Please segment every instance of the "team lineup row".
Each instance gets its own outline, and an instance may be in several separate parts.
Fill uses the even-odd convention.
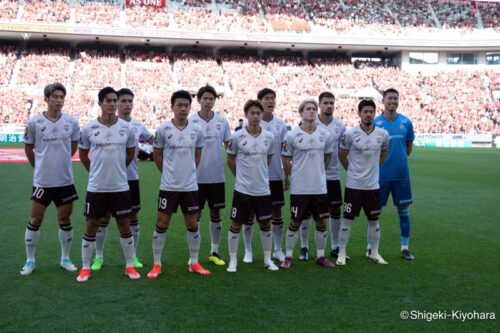
[[[209,261],[221,266],[226,264],[218,252],[222,236],[221,209],[225,207],[224,156],[220,146],[225,145],[228,166],[236,179],[230,215],[231,223],[228,233],[229,262],[227,272],[237,272],[237,252],[241,228],[245,244],[244,263],[253,262],[251,243],[254,217],[259,224],[264,257],[264,266],[273,272],[279,269],[270,256],[279,260],[283,269],[291,268],[293,252],[300,233],[301,245],[299,260],[309,260],[308,241],[311,217],[315,220],[316,263],[327,268],[336,267],[325,255],[328,223],[331,234],[331,256],[336,258],[336,265],[344,265],[349,258],[346,251],[352,223],[363,208],[367,218],[367,257],[380,264],[388,264],[378,252],[380,236],[379,214],[391,194],[399,215],[401,228],[401,254],[404,259],[414,260],[408,248],[410,229],[409,206],[412,202],[407,156],[411,153],[414,136],[411,120],[398,113],[399,92],[391,88],[383,93],[384,113],[376,117],[374,101],[362,100],[358,106],[360,125],[348,130],[334,115],[335,96],[329,92],[320,93],[319,100],[305,99],[299,106],[300,124],[288,131],[285,122],[273,114],[276,104],[276,93],[268,87],[259,91],[255,100],[248,100],[244,107],[245,123],[231,134],[228,121],[213,110],[217,95],[215,89],[208,85],[199,89],[196,98],[202,109],[199,113],[189,116],[192,100],[189,92],[181,90],[171,95],[172,119],[157,128],[154,138],[144,125],[131,117],[134,95],[130,89],[124,88],[117,91],[110,87],[100,89],[98,96],[101,115],[80,129],[76,118],[62,112],[66,95],[66,88],[60,83],[46,85],[44,92],[47,111],[29,119],[24,138],[26,155],[34,169],[31,215],[25,234],[27,260],[20,274],[29,276],[35,268],[35,252],[46,207],[53,201],[57,208],[62,255],[60,265],[69,272],[78,270],[69,258],[72,236],[71,215],[74,201],[78,198],[74,185],[71,158],[79,147],[80,160],[89,173],[85,205],[86,227],[82,242],[82,267],[76,281],[85,283],[94,271],[100,270],[104,261],[103,250],[110,218],[115,216],[126,263],[125,274],[132,279],[141,278],[136,268],[143,267],[136,254],[139,237],[139,218],[140,202],[136,144],[140,141],[153,143],[153,157],[161,176],[157,219],[152,238],[153,266],[147,277],[153,279],[161,274],[161,258],[171,218],[180,205],[184,218],[190,255],[189,271],[204,275],[211,275],[198,261],[200,242],[199,221],[206,202],[210,210],[210,229],[211,247]],[[282,248],[284,229],[282,209],[286,190],[290,190],[291,216],[285,243],[285,253]],[[347,171],[346,186],[343,199],[340,181],[340,163]]]

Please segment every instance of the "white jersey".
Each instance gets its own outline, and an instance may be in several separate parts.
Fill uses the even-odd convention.
[[[90,167],[87,191],[92,192],[121,192],[128,191],[129,187],[127,179],[126,154],[127,148],[135,148],[136,144],[135,136],[132,128],[128,122],[118,118],[116,122],[110,126],[103,124],[97,119],[92,121],[82,128],[79,148],[90,150]]]
[[[323,123],[320,119],[318,114],[316,122],[317,125],[328,130],[332,136],[333,150],[330,162],[326,169],[326,180],[340,180],[340,166],[338,156],[338,148],[340,139],[345,132],[346,128],[342,121],[335,117],[333,117],[332,121],[328,124]]]
[[[327,194],[325,164],[325,155],[332,153],[333,149],[332,137],[328,130],[318,126],[312,133],[305,132],[299,125],[290,131],[287,135],[282,154],[284,156],[292,157],[292,168],[290,181],[291,185],[290,189],[290,193],[303,195],[314,194]]]
[[[80,131],[78,123],[75,117],[62,113],[60,118],[55,121],[49,120],[43,113],[29,119],[24,136],[24,144],[34,145],[35,164],[33,185],[36,187],[57,187],[70,185],[74,184],[73,177],[71,148],[72,142],[79,141]]]
[[[155,140],[153,144],[155,148],[163,150],[163,163],[160,190],[167,191],[186,192],[198,190],[195,157],[195,150],[199,148],[203,148],[203,135],[200,127],[190,122],[182,129],[177,128],[170,120],[157,128]]]
[[[282,144],[285,139],[286,135],[288,131],[286,124],[280,117],[273,115],[273,118],[268,122],[264,120],[261,121],[260,124],[262,128],[272,133],[274,137],[275,142],[273,154],[274,158],[273,158],[269,167],[269,178],[271,181],[276,180],[283,180],[282,171],[281,157],[280,159]]]
[[[232,155],[236,155],[236,169],[235,190],[241,193],[254,196],[259,196],[270,195],[269,180],[269,175],[268,156],[273,155],[275,148],[275,141],[272,133],[262,129],[260,134],[256,137],[250,134],[245,126],[243,129],[237,132],[233,133],[231,141],[227,149],[227,154]],[[278,157],[279,160],[279,154],[272,159]]]
[[[128,122],[132,128],[134,132],[135,138],[137,145],[139,144],[139,140],[146,141],[150,140],[153,136],[148,130],[144,124],[137,120],[133,119]],[[139,150],[136,147],[134,158],[127,168],[127,178],[130,182],[130,180],[138,180],[139,178],[137,162],[137,158]]]
[[[379,189],[379,168],[381,151],[387,151],[389,147],[389,136],[387,131],[381,128],[375,127],[372,132],[366,133],[359,125],[346,131],[340,142],[340,149],[349,150],[348,157],[349,163],[347,172],[346,187],[353,189],[368,190],[374,190]]]
[[[207,121],[202,118],[197,114],[192,115],[188,120],[200,127],[203,134],[204,146],[200,162],[197,171],[197,180],[199,184],[223,183],[225,181],[224,172],[224,168],[222,152],[222,145],[231,139],[231,132],[229,124],[226,118],[214,112],[212,118]]]

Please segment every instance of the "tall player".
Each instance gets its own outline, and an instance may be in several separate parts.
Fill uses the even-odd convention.
[[[30,275],[35,268],[35,253],[40,233],[40,229],[46,208],[53,201],[57,209],[57,217],[59,225],[59,237],[61,248],[61,255],[60,266],[64,269],[71,272],[78,270],[69,257],[72,240],[72,227],[70,218],[73,207],[73,201],[78,199],[73,179],[72,157],[76,151],[80,132],[79,126],[76,118],[62,112],[66,95],[66,89],[60,82],[47,85],[44,89],[44,99],[47,104],[47,111],[28,120],[24,137],[25,153],[31,165],[34,169],[34,176],[31,200],[31,210],[30,217],[25,234],[25,243],[27,258],[26,262],[20,272],[21,275]]]
[[[269,167],[269,184],[273,207],[272,229],[274,241],[274,250],[273,257],[283,262],[285,257],[282,249],[283,231],[282,206],[284,205],[284,190],[287,190],[289,185],[286,179],[283,185],[282,167],[280,158],[273,158]],[[264,105],[264,110],[261,127],[273,134],[275,142],[273,155],[277,157],[280,156],[283,143],[288,130],[285,122],[280,118],[274,114],[276,103],[276,92],[268,88],[264,88],[258,92],[257,98]],[[250,264],[253,260],[251,241],[253,236],[253,222],[249,220],[244,227],[244,232],[245,254],[243,261]]]
[[[380,168],[380,192],[381,206],[385,208],[390,193],[392,193],[393,202],[396,207],[400,222],[401,238],[401,253],[403,259],[410,260],[415,260],[414,256],[409,252],[409,243],[411,222],[409,211],[409,207],[412,203],[412,196],[410,178],[408,164],[408,158],[412,151],[414,137],[413,125],[410,119],[397,112],[399,104],[399,92],[393,88],[389,88],[383,92],[384,113],[375,119],[375,126],[382,128],[388,131],[390,140],[389,151],[385,161]]]
[[[330,212],[329,226],[331,234],[331,250],[330,255],[334,257],[338,256],[339,247],[338,246],[338,236],[340,224],[342,197],[340,179],[340,172],[338,156],[338,149],[339,141],[346,129],[342,121],[337,118],[333,115],[335,107],[335,96],[330,92],[324,92],[319,95],[319,106],[320,112],[316,120],[317,126],[327,129],[332,136],[333,150],[330,162],[326,169],[327,188],[328,194],[329,214]],[[308,244],[310,228],[310,220],[303,220],[301,228],[301,248],[299,260],[308,260]]]
[[[261,228],[261,238],[264,256],[264,266],[271,271],[277,271],[278,268],[271,259],[272,239],[270,219],[272,215],[272,209],[271,192],[269,186],[269,167],[275,150],[273,146],[275,142],[272,133],[264,129],[260,125],[265,107],[257,100],[248,100],[244,106],[244,112],[247,119],[247,126],[233,134],[227,150],[227,162],[231,171],[236,178],[231,215],[232,222],[228,237],[228,241],[230,260],[227,270],[229,272],[237,272],[237,252],[240,232],[243,222],[247,222],[253,210]]]
[[[280,267],[287,269],[291,267],[294,248],[298,238],[298,232],[301,224],[305,217],[311,215],[316,223],[315,241],[317,250],[316,261],[319,265],[329,268],[336,267],[324,256],[327,234],[326,227],[329,214],[328,209],[328,198],[325,168],[329,165],[333,148],[332,137],[328,130],[316,125],[318,110],[318,103],[314,100],[305,100],[298,106],[301,119],[301,124],[290,131],[283,146],[282,158],[286,178],[290,177],[290,198],[291,220],[286,239],[286,257]]]
[[[152,242],[154,262],[152,270],[147,274],[148,278],[155,279],[162,273],[161,260],[162,252],[165,244],[166,232],[170,224],[172,215],[180,204],[184,217],[184,221],[187,231],[187,240],[190,254],[189,271],[204,275],[211,275],[210,271],[206,270],[198,261],[198,257],[201,238],[197,220],[199,208],[198,199],[197,170],[202,154],[203,142],[203,134],[201,128],[193,123],[188,121],[188,117],[192,101],[191,95],[187,91],[181,90],[173,93],[171,97],[171,108],[174,114],[173,119],[165,123],[157,128],[154,144],[154,159],[157,167],[161,173],[161,181],[158,202],[158,213]]]
[[[133,265],[136,269],[144,267],[136,256],[139,239],[139,224],[138,213],[141,207],[140,198],[139,178],[137,161],[138,150],[136,146],[135,154],[133,159],[127,168],[127,177],[130,190],[131,205],[132,211],[130,218],[130,227],[134,240],[134,250]],[[143,142],[153,143],[153,136],[148,130],[143,123],[131,117],[131,113],[133,108],[134,94],[129,88],[123,88],[117,91],[118,99],[118,118],[119,118],[129,123],[133,130],[135,135],[136,143],[140,140]],[[103,251],[108,229],[107,228],[111,216],[108,214],[101,222],[97,231],[95,247],[96,254],[90,270],[97,271],[101,269],[104,261]]]
[[[105,87],[98,92],[98,103],[101,109],[101,115],[82,128],[79,146],[79,153],[82,164],[89,172],[89,176],[84,214],[86,218],[86,227],[82,242],[82,268],[77,278],[77,282],[86,282],[91,276],[90,263],[95,246],[96,235],[101,219],[110,213],[116,220],[120,235],[120,242],[125,257],[126,265],[125,274],[131,279],[139,279],[140,275],[133,266],[134,248],[134,240],[130,230],[129,217],[132,211],[129,188],[127,177],[127,167],[134,157],[136,144],[134,132],[129,123],[117,117],[116,113],[118,96],[116,91],[110,87]]]
[[[360,118],[360,125],[346,131],[340,142],[339,159],[343,167],[347,170],[347,174],[344,201],[344,211],[339,233],[339,252],[336,264],[342,266],[346,264],[346,249],[350,234],[352,224],[363,208],[368,220],[368,231],[371,241],[371,252],[370,259],[380,264],[388,264],[377,251],[380,239],[380,231],[379,218],[380,212],[379,167],[385,160],[389,146],[389,139],[387,131],[377,127],[373,123],[376,107],[375,103],[370,100],[362,100],[358,105],[358,114]]]
[[[213,111],[214,106],[217,95],[215,90],[211,85],[207,85],[198,89],[197,96],[197,100],[200,105],[200,112],[189,117],[189,121],[197,125],[201,128],[203,135],[204,145],[201,157],[200,163],[197,169],[198,192],[200,209],[198,217],[199,222],[206,201],[210,210],[210,225],[211,249],[209,257],[209,261],[217,265],[221,266],[225,264],[219,254],[219,247],[222,231],[222,223],[220,210],[225,207],[225,181],[222,151],[222,144],[226,146],[231,137],[231,132],[229,124],[225,117]]]

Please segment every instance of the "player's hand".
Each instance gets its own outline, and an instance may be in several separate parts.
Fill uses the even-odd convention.
[[[288,177],[286,177],[285,176],[284,181],[283,187],[284,191],[287,191],[289,189],[290,185],[290,183]]]

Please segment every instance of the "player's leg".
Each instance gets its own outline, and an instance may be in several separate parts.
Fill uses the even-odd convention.
[[[134,266],[133,260],[135,253],[134,239],[130,227],[129,217],[127,214],[119,215],[115,215],[117,224],[120,234],[120,243],[125,259],[126,265],[125,270],[125,274],[131,279],[140,279],[140,274],[136,270]]]
[[[191,192],[179,192],[181,197],[180,202],[181,207],[184,217],[185,226],[187,230],[187,240],[190,258],[189,271],[197,273],[201,275],[210,275],[211,273],[200,264],[198,260],[201,241],[201,236],[199,231],[198,216],[199,207],[198,200],[198,194],[196,190]]]
[[[236,272],[237,268],[237,253],[240,234],[241,229],[244,222],[247,222],[251,213],[251,200],[250,196],[241,193],[237,191],[234,191],[233,194],[232,204],[230,216],[232,222],[230,229],[228,233],[228,246],[230,261],[227,270],[229,272]]]
[[[30,216],[25,233],[26,262],[20,272],[21,275],[29,275],[35,270],[35,253],[40,234],[40,227],[42,223],[46,207],[50,204],[51,200],[50,193],[46,189],[38,187],[33,187],[33,190],[31,200],[31,207]]]
[[[271,258],[271,254],[273,239],[273,234],[271,231],[271,219],[274,208],[272,204],[271,196],[260,196],[253,198],[253,208],[256,214],[256,218],[259,223],[260,229],[260,236],[263,249],[264,261],[264,267],[271,271],[277,271],[278,267],[274,263]],[[281,252],[281,245],[280,250]]]
[[[293,252],[299,236],[299,230],[302,222],[304,218],[309,212],[307,196],[303,195],[290,195],[290,202],[291,218],[289,227],[287,231],[286,238],[286,254],[284,262],[279,266],[282,268],[287,269],[291,267],[293,258]]]
[[[108,227],[111,217],[111,212],[106,212],[104,218],[103,216],[100,220],[98,229],[96,233],[95,250],[95,257],[92,262],[91,269],[93,271],[98,271],[102,268],[104,259],[103,255],[105,242],[107,237]]]
[[[380,231],[379,216],[381,211],[380,204],[380,195],[379,190],[369,190],[364,192],[364,199],[363,208],[368,221],[368,233],[370,241],[370,254],[369,258],[379,264],[388,264],[379,253]]]
[[[134,251],[133,264],[135,268],[141,268],[144,266],[140,261],[137,256],[137,250],[139,242],[140,234],[140,230],[138,212],[140,211],[141,207],[140,191],[139,180],[133,180],[128,182],[129,186],[131,205],[132,212],[129,218],[130,230],[134,239]]]
[[[161,258],[166,238],[166,233],[171,221],[172,214],[176,212],[180,199],[178,193],[167,191],[162,191],[160,190],[158,198],[158,206],[157,219],[154,230],[152,240],[153,266],[151,270],[147,275],[148,278],[153,279],[157,278],[161,274],[162,268]]]
[[[225,264],[224,260],[222,260],[219,254],[219,246],[221,241],[222,235],[222,221],[220,213],[220,210],[225,207],[225,187],[224,183],[219,183],[215,184],[207,184],[209,188],[209,195],[207,199],[210,210],[210,224],[209,228],[210,232],[211,246],[209,261],[217,265],[221,266]]]
[[[283,182],[280,180],[276,181],[271,181],[270,186],[272,206],[272,231],[274,242],[274,248],[273,257],[282,262],[283,262],[285,256],[283,252],[282,245],[283,241],[284,225],[282,215],[282,207],[284,204],[284,197]]]
[[[342,197],[341,185],[339,180],[330,180],[332,181],[327,181],[327,185],[329,205],[329,211],[330,215],[329,222],[329,226],[331,237],[331,246],[330,255],[337,258],[339,249],[338,241],[340,224]]]
[[[307,261],[309,257],[308,250],[310,232],[311,224],[310,217],[308,217],[302,221],[300,229],[300,236],[301,248],[299,258],[299,260]]]
[[[400,224],[401,238],[401,254],[404,259],[409,260],[414,260],[415,258],[409,250],[409,245],[411,226],[411,220],[409,211],[409,207],[412,203],[412,196],[410,180],[406,178],[406,180],[397,181],[393,182],[393,199],[394,203],[397,208],[397,212],[399,217]]]
[[[386,206],[389,196],[392,191],[393,201],[394,199],[393,182],[391,181],[383,180],[379,180],[379,185],[380,205],[381,209]],[[370,258],[371,254],[371,250],[370,229],[370,223],[368,219],[366,223],[367,246],[366,257]]]
[[[310,210],[313,217],[316,223],[315,238],[316,247],[317,251],[316,258],[316,263],[327,268],[333,268],[336,266],[328,260],[325,256],[325,249],[327,241],[327,226],[329,214],[328,202],[329,202],[327,193],[323,195],[310,195]]]
[[[57,216],[59,227],[58,235],[61,248],[61,253],[60,266],[67,271],[73,272],[77,270],[77,268],[70,259],[70,252],[73,236],[71,221],[71,216],[73,209],[73,202],[78,199],[78,196],[74,184],[69,186],[60,187],[54,189],[54,202],[57,209]]]
[[[253,261],[253,254],[252,245],[254,226],[253,228],[254,220],[254,214],[255,213],[251,212],[248,219],[243,224],[243,232],[244,248],[245,250],[243,262],[246,263],[252,263]]]
[[[354,221],[355,217],[359,216],[359,213],[363,202],[363,198],[362,191],[346,188],[345,193],[343,216],[340,227],[339,232],[339,253],[336,262],[337,265],[342,266],[346,264],[347,255],[347,251],[346,251],[351,232],[352,225]]]

